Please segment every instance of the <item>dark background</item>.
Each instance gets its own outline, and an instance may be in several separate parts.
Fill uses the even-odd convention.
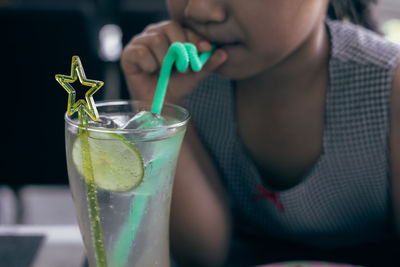
[[[17,188],[24,184],[68,184],[64,143],[64,116],[67,106],[67,92],[55,81],[54,74],[64,74],[69,75],[72,56],[77,54],[81,59],[87,78],[105,81],[105,86],[94,95],[96,101],[106,99],[106,90],[115,90],[111,95],[115,98],[129,98],[118,60],[113,62],[104,61],[99,55],[99,43],[98,32],[104,24],[116,24],[121,28],[123,35],[122,41],[124,45],[148,24],[167,17],[164,0],[67,0],[28,0],[10,1],[0,0],[0,79],[2,131],[1,143],[3,158],[1,166],[0,183]],[[114,70],[113,75],[118,79],[109,80],[110,70]]]

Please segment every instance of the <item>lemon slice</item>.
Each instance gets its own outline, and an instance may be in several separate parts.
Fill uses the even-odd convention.
[[[144,167],[142,157],[137,149],[123,136],[118,134],[108,133],[90,132],[90,133],[77,136],[72,145],[72,160],[75,165],[77,170],[82,177],[85,177],[84,172],[84,163],[82,154],[86,152],[82,150],[82,138],[87,138],[88,145],[91,164],[92,165],[93,175],[96,186],[108,191],[123,192],[131,191],[135,188],[142,182],[144,174]]]

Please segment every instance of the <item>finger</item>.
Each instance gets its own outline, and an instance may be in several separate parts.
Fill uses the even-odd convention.
[[[167,37],[166,37],[164,33],[160,32],[150,32],[145,34],[144,34],[136,38],[135,42],[134,40],[135,45],[142,45],[148,47],[150,51],[153,55],[156,60],[159,69],[161,67],[163,60],[167,52],[170,45],[170,43]]]
[[[188,29],[184,29],[185,34],[188,41],[189,42],[194,44],[200,52],[208,51],[212,48],[210,43],[202,37],[199,35]]]
[[[162,28],[169,24],[170,22],[170,20],[164,20],[166,21],[162,21],[154,23],[149,24],[144,28],[143,32],[148,32],[157,31],[157,30]]]
[[[199,79],[199,81],[203,79],[209,75],[210,73],[214,71],[224,63],[227,59],[227,52],[221,49],[217,49],[209,59],[204,66],[200,72],[196,73],[196,79]]]
[[[209,51],[212,49],[211,43],[205,40],[203,40],[198,43],[197,42],[197,47],[200,52],[204,52]]]
[[[130,74],[135,74],[141,72],[141,70],[138,65],[135,58],[133,50],[133,45],[129,44],[124,48],[124,49],[121,56],[121,61],[120,63],[121,67],[125,74],[132,73]]]
[[[158,70],[159,66],[157,61],[154,56],[151,52],[146,46],[138,44],[131,44],[125,49],[122,57],[121,64],[123,69],[126,74],[135,74],[143,72],[149,73],[153,73]]]
[[[147,31],[150,32],[163,32],[169,41],[170,43],[177,42],[186,42],[188,41],[182,27],[177,22],[173,21],[170,21],[159,24],[158,27],[154,26],[153,27],[149,27]]]

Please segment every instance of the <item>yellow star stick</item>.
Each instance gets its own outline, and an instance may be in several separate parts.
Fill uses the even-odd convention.
[[[55,78],[68,93],[68,99],[67,114],[70,116],[76,112],[78,113],[80,127],[79,128],[79,132],[81,143],[83,165],[87,191],[87,195],[89,206],[89,210],[92,232],[92,239],[94,244],[96,256],[97,266],[102,267],[107,267],[107,262],[106,253],[104,247],[104,242],[102,228],[100,219],[96,188],[94,179],[89,147],[87,125],[88,127],[87,114],[95,121],[99,120],[99,116],[94,102],[93,95],[96,92],[105,84],[101,81],[91,80],[87,79],[83,69],[82,64],[78,56],[73,56],[71,67],[71,76],[57,74]],[[76,92],[72,85],[79,77],[80,83],[86,86],[90,86],[90,88],[85,94],[85,100],[81,99],[76,102]]]
[[[70,117],[72,115],[77,111],[81,111],[82,109],[95,121],[99,120],[99,116],[94,102],[93,95],[95,93],[103,86],[104,82],[95,80],[91,80],[87,79],[81,62],[79,56],[72,56],[71,72],[71,76],[57,74],[55,77],[56,79],[61,85],[69,94],[68,99],[67,113]],[[71,84],[75,82],[78,78],[81,84],[91,88],[85,93],[85,97],[86,101],[82,99],[76,101],[76,92]]]

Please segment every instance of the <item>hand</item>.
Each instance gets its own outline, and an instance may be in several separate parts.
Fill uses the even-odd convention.
[[[164,58],[168,51],[170,45],[174,42],[190,42],[196,45],[199,52],[209,51],[212,45],[206,40],[188,29],[182,27],[177,23],[173,21],[165,21],[159,23],[150,25],[141,33],[134,37],[124,49],[121,60],[121,64],[130,93],[133,98],[138,99],[152,101],[157,84],[159,73]],[[180,73],[174,70],[171,75],[165,101],[176,104],[181,104],[187,95],[195,88],[198,83],[209,75],[213,71],[219,67],[227,58],[226,52],[218,48],[204,66],[200,72],[193,72],[189,70],[185,73]]]

